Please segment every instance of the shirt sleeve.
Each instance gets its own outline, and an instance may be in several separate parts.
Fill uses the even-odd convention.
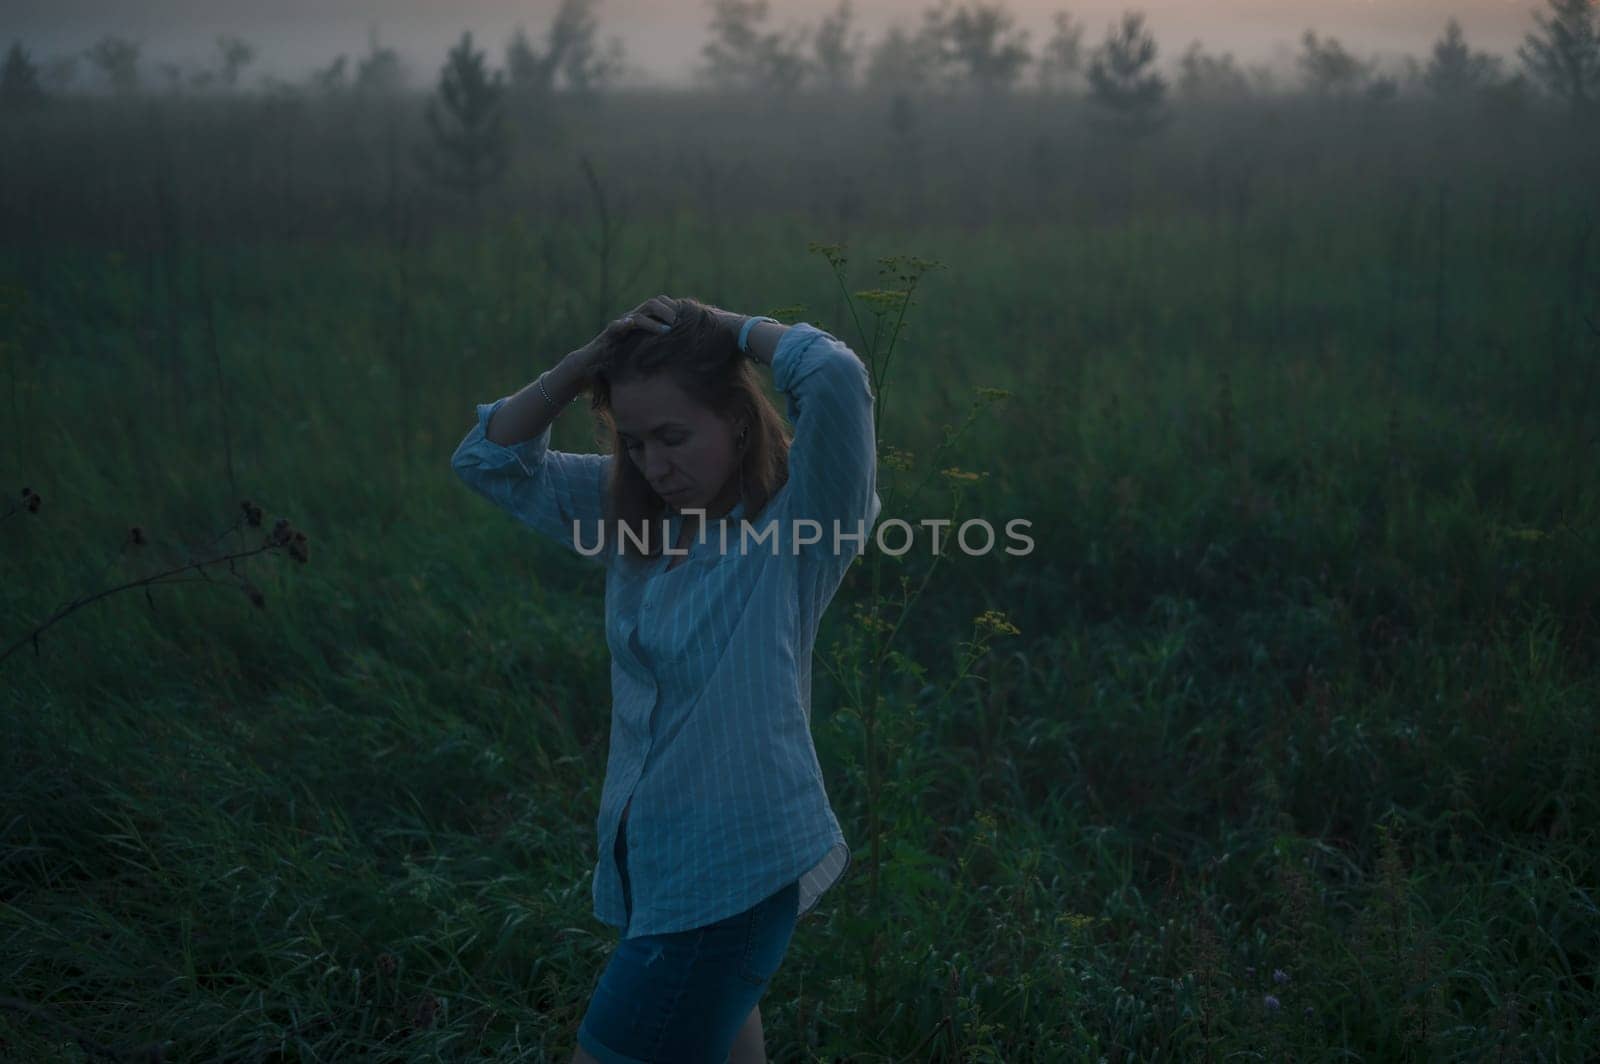
[[[539,435],[508,447],[494,442],[485,435],[491,417],[510,397],[476,406],[477,422],[457,447],[450,462],[454,471],[468,486],[529,527],[591,561],[605,565],[610,550],[594,550],[600,545],[605,513],[605,491],[614,456],[595,453],[571,453],[549,449],[550,425]],[[581,538],[575,540],[574,521]]]
[[[788,416],[795,429],[789,455],[789,477],[794,500],[793,517],[815,519],[822,527],[822,540],[801,550],[834,556],[834,528],[839,529],[839,554],[851,557],[860,554],[882,507],[877,491],[877,452],[874,421],[874,401],[868,368],[848,346],[829,333],[804,322],[792,326],[781,338],[772,360],[774,383],[786,396]],[[861,543],[843,537],[863,533]]]

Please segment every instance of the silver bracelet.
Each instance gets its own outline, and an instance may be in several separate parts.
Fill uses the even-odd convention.
[[[551,398],[544,386],[543,379],[546,373],[541,373],[537,379],[538,390],[550,406],[558,412],[562,410],[574,400],[569,400],[567,404],[559,404]]]
[[[744,354],[749,355],[748,340],[750,332],[757,323],[768,322],[781,325],[776,319],[764,316],[753,316],[746,319],[741,328],[738,335],[737,344],[739,351]]]

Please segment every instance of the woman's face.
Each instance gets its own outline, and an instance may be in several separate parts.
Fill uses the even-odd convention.
[[[712,410],[699,404],[678,387],[666,372],[657,373],[648,377],[627,379],[612,386],[610,398],[611,413],[626,453],[656,493],[674,510],[704,509],[708,518],[720,517],[733,507],[739,496],[737,473],[739,457],[736,441],[738,426],[729,425]]]

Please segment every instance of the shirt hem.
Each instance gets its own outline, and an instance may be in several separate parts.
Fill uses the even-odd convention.
[[[671,919],[654,919],[648,910],[635,909],[626,925],[608,920],[596,913],[596,919],[607,926],[617,929],[624,940],[652,935],[671,934],[700,928],[744,911],[792,883],[803,880],[829,861],[830,855],[839,854],[837,871],[826,870],[821,874],[827,878],[818,880],[808,904],[798,910],[797,919],[814,911],[823,896],[841,881],[853,862],[851,849],[841,833],[837,832],[826,838],[818,855],[804,862],[794,873],[757,888],[753,896],[720,915]],[[806,893],[802,886],[801,895]]]

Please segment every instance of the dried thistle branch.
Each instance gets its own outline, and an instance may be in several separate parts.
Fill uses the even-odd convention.
[[[12,505],[4,514],[0,514],[0,520],[4,520],[14,515],[25,511],[29,513],[37,513],[41,504],[41,497],[29,487],[23,487],[21,491],[21,502]]]
[[[155,608],[148,589],[153,585],[200,581],[215,583],[205,567],[226,564],[229,574],[238,580],[237,585],[257,608],[265,608],[265,599],[259,588],[235,568],[234,563],[242,559],[265,553],[284,551],[298,563],[308,562],[308,540],[304,532],[293,528],[287,518],[279,517],[259,548],[197,560],[192,557],[182,565],[77,598],[61,606],[44,621],[0,651],[0,663],[30,641],[39,654],[38,637],[47,629],[79,609],[121,591],[143,588],[147,599]],[[241,517],[213,541],[213,545],[244,523],[258,528],[262,520],[262,510],[247,499],[241,502]],[[124,543],[124,548],[143,546],[148,542],[141,526],[132,526]],[[25,504],[32,502],[31,509],[36,512],[38,495],[26,495],[28,489],[24,489]],[[192,571],[198,576],[183,576]]]

